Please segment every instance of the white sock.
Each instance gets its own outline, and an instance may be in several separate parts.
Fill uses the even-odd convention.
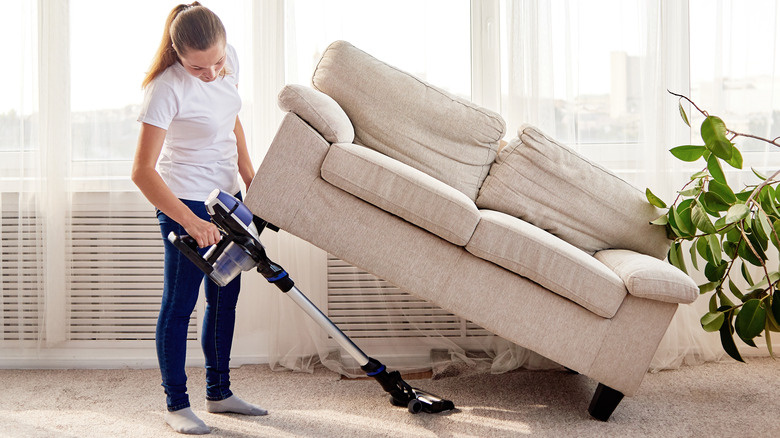
[[[246,415],[258,416],[267,415],[268,411],[260,407],[244,401],[234,395],[232,395],[226,399],[217,401],[206,400],[206,410],[211,413],[236,413]]]
[[[188,407],[183,409],[175,411],[168,411],[165,416],[165,420],[176,432],[184,434],[195,434],[197,435],[210,433],[210,428]]]

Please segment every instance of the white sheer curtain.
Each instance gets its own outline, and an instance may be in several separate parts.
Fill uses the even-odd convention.
[[[13,68],[6,69],[7,75],[0,84],[0,172],[0,202],[3,212],[1,229],[3,240],[1,265],[3,300],[0,309],[3,313],[3,325],[0,334],[0,345],[16,344],[34,347],[44,340],[47,279],[42,268],[50,254],[44,243],[46,225],[40,211],[48,202],[40,195],[47,158],[39,146],[47,119],[39,110],[38,80],[46,72],[40,72],[35,58],[47,56],[39,47],[39,38],[46,40],[48,36],[38,36],[38,6],[31,2],[13,2],[0,16],[0,37],[10,42],[7,55]],[[57,29],[52,29],[53,34],[59,33]],[[49,97],[45,93],[41,98]]]
[[[472,99],[474,59],[499,60],[500,83],[478,85],[500,91],[502,112],[511,138],[523,123],[533,124],[639,186],[669,199],[691,170],[671,159],[668,148],[698,140],[678,119],[676,101],[666,90],[685,93],[735,129],[773,138],[777,136],[778,106],[778,2],[622,0],[494,0],[500,10],[498,56],[473,57],[472,29],[475,0],[403,1],[388,2],[289,0],[204,2],[222,18],[241,61],[242,118],[255,164],[259,164],[282,115],[276,106],[276,95],[285,83],[309,83],[314,65],[328,43],[344,38],[379,58],[467,99]],[[94,249],[112,244],[117,248],[157,239],[152,208],[140,198],[128,177],[137,134],[137,106],[141,99],[140,81],[158,42],[165,16],[178,1],[143,0],[123,7],[120,21],[114,4],[97,0],[39,0],[35,2],[4,2],[0,8],[0,32],[10,64],[0,84],[0,205],[2,209],[2,289],[0,342],[3,364],[82,366],[96,357],[113,358],[120,348],[135,351],[117,363],[154,365],[152,292],[157,291],[154,254],[144,259],[137,250],[100,253]],[[319,360],[344,373],[351,367],[332,354],[334,347],[319,328],[257,274],[244,276],[233,363],[269,360],[275,366],[306,370]],[[451,321],[431,310],[434,326],[456,325],[475,334],[464,344],[408,312],[394,310],[407,326],[418,330],[413,336],[378,341],[367,337],[356,340],[370,354],[384,350],[395,368],[420,368],[427,351],[441,348],[460,361],[501,371],[522,365],[536,367],[550,365],[524,350],[481,332],[466,321]],[[289,270],[308,297],[324,310],[328,311],[327,254],[287,234],[263,233],[270,255]],[[652,365],[656,369],[721,357],[719,339],[703,332],[697,321],[707,303],[681,307]],[[743,154],[749,166],[768,171],[780,168],[780,153],[761,144],[746,142]],[[56,357],[72,358],[74,349],[89,351],[89,358],[56,363]],[[113,338],[101,338],[104,321],[116,325]],[[729,177],[733,181],[751,182],[748,168]],[[466,353],[474,349],[486,353],[477,359]],[[361,280],[370,290],[378,280]]]
[[[9,43],[9,76],[0,86],[0,118],[2,125],[0,139],[0,201],[3,213],[0,228],[3,237],[2,258],[3,301],[0,305],[3,322],[0,343],[28,348],[57,345],[64,340],[65,317],[60,310],[64,305],[67,292],[64,263],[69,230],[69,193],[70,167],[61,165],[70,155],[70,120],[59,115],[69,104],[68,77],[68,24],[57,20],[57,15],[68,12],[67,4],[37,4],[29,2],[16,2],[6,5],[0,20],[0,36]]]
[[[370,2],[347,0],[324,2],[309,0],[287,0],[285,6],[286,82],[310,85],[314,67],[328,44],[339,39],[347,40],[377,57],[466,98],[470,97],[470,79],[469,0]],[[378,357],[395,369],[419,369],[430,368],[429,352],[434,349],[465,351],[442,334],[422,331],[418,319],[389,299],[385,303],[377,293],[379,280],[356,275],[352,288],[357,290],[348,299],[364,302],[371,306],[365,313],[386,312],[388,316],[375,324],[387,326],[402,325],[409,335],[401,337],[366,335],[357,331],[349,332],[345,326],[341,326],[367,354]],[[337,347],[312,320],[284,295],[268,295],[267,310],[270,325],[270,361],[272,366],[310,372],[315,364],[321,363],[345,375],[362,375],[350,357],[342,357]],[[277,237],[269,236],[272,256],[289,271],[304,294],[322,310],[333,317],[334,313],[328,298],[328,254],[284,232]],[[370,316],[357,315],[346,318],[357,325],[370,326]],[[407,31],[398,33],[399,26]]]
[[[125,6],[99,0],[42,0],[3,2],[0,6],[0,37],[9,44],[0,89],[0,197],[2,246],[0,320],[0,366],[38,367],[87,366],[155,366],[154,329],[162,286],[162,243],[152,206],[142,197],[129,178],[139,125],[136,121],[142,96],[141,82],[162,35],[166,16],[179,1],[141,0]],[[260,115],[277,112],[274,97],[281,85],[273,84],[267,107],[253,105],[260,81],[253,50],[252,20],[265,9],[248,0],[208,3],[227,25],[229,42],[236,47],[241,61],[244,128],[250,137],[276,130],[273,118],[263,127]],[[242,302],[234,351],[238,363],[263,361],[267,333],[255,314],[261,304],[256,294],[247,293]],[[190,336],[191,364],[199,363],[197,322],[193,320]],[[252,148],[254,162],[259,163],[261,148]]]
[[[667,90],[688,94],[690,77],[689,6],[687,1],[671,2],[644,0],[629,1],[607,0],[584,2],[564,0],[555,1],[518,0],[505,2],[506,27],[505,31],[502,111],[511,128],[526,123],[535,125],[641,188],[651,187],[654,192],[671,194],[686,181],[686,170],[671,159],[668,149],[676,145],[689,144],[690,131],[680,120],[676,100]],[[722,356],[718,337],[704,332],[698,323],[702,311],[695,305],[680,307],[651,365],[651,369],[662,369],[703,360],[715,360]]]
[[[649,187],[656,193],[673,194],[685,181],[691,169],[676,162],[667,151],[673,146],[690,143],[694,134],[680,121],[676,100],[667,90],[696,96],[701,86],[722,101],[724,95],[733,96],[720,72],[756,40],[745,39],[738,45],[730,37],[740,29],[753,28],[749,20],[757,18],[728,1],[665,2],[658,0],[605,0],[586,2],[566,0],[500,0],[501,112],[507,122],[510,138],[522,124],[533,124],[641,188]],[[469,92],[439,81],[425,69],[442,62],[416,62],[426,37],[420,33],[411,37],[422,44],[407,48],[401,42],[395,50],[386,50],[371,40],[370,34],[383,34],[381,24],[373,22],[360,5],[344,1],[329,5],[336,14],[333,18],[309,1],[287,1],[288,82],[308,83],[313,66],[325,46],[334,39],[347,39],[376,56],[469,99]],[[699,323],[703,303],[681,306],[650,367],[655,370],[722,358],[723,354],[717,334],[704,333]],[[469,347],[486,351],[489,369],[504,371],[520,366],[541,367],[550,365],[532,353],[496,338]],[[440,334],[420,333],[435,348],[449,349],[452,358],[474,364],[463,348]],[[776,29],[776,2],[766,2],[748,8],[761,16],[762,28]],[[308,346],[308,353],[328,357],[321,351],[326,341],[307,334],[297,341],[287,332],[287,345]],[[715,73],[716,81],[701,85],[696,81],[697,70]],[[459,65],[457,55],[442,61],[450,71],[473,68]],[[426,17],[427,28],[435,29],[438,20],[434,14]],[[773,110],[768,103],[760,119],[766,124]],[[776,35],[769,36],[774,52],[765,56],[774,61]],[[466,34],[465,24],[450,19],[450,27],[463,25],[462,34]],[[418,9],[407,18],[425,16],[425,11]],[[306,37],[295,30],[299,26],[307,28]],[[360,32],[360,26],[368,24],[371,31]],[[714,22],[717,39],[710,40]],[[712,53],[710,58],[702,59],[701,52]],[[415,326],[414,319],[408,316],[409,326]],[[316,297],[326,292],[313,289]],[[441,47],[452,47],[454,39]],[[759,57],[758,50],[746,50]],[[730,50],[722,50],[731,41]]]
[[[660,2],[605,1],[595,5],[572,1],[500,1],[501,57],[473,56],[474,44],[469,31],[483,23],[474,23],[471,15],[478,2],[394,2],[392,8],[346,0],[324,4],[314,1],[296,0],[287,2],[287,82],[309,84],[313,69],[327,44],[337,39],[346,39],[376,57],[468,99],[475,84],[471,83],[472,59],[501,59],[501,84],[488,84],[502,89],[501,107],[511,139],[521,124],[532,123],[632,179],[636,184],[646,184],[660,166],[664,149],[643,147],[669,138],[645,138],[644,132],[653,132],[677,108],[664,90],[687,85],[686,71],[672,68],[681,53],[673,52],[672,37],[662,38],[670,32],[677,37],[687,37],[687,3],[681,3],[673,11],[662,10]],[[348,298],[371,303],[389,314],[384,324],[404,324],[411,333],[395,339],[390,333],[379,344],[371,339],[356,339],[369,355],[378,354],[396,368],[424,368],[432,366],[427,350],[444,350],[451,361],[500,373],[521,366],[537,368],[556,366],[540,356],[486,333],[463,342],[449,336],[446,328],[429,329],[446,318],[432,310],[427,324],[409,311],[398,311],[391,298],[372,295],[377,279],[355,279],[352,286],[361,289]],[[319,359],[340,373],[351,374],[355,371],[332,354],[334,347],[310,321],[282,297],[271,309],[279,323],[271,329],[271,363],[299,370],[309,370]],[[292,240],[287,247],[296,249],[279,257],[289,259],[294,274],[311,273],[304,279],[318,279],[317,266],[323,266],[325,257]],[[314,280],[305,291],[323,310],[327,308],[328,285]],[[403,21],[408,31],[399,38],[389,40],[381,38]],[[611,86],[610,75],[618,63],[622,68],[617,89]],[[349,321],[363,322],[370,317],[353,316]],[[688,133],[672,130],[670,134],[684,137]],[[398,358],[410,355],[420,353],[406,362]],[[676,26],[667,23],[669,16],[677,19]],[[656,104],[663,100],[669,109]]]

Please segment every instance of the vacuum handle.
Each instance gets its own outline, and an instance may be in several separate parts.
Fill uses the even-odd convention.
[[[200,254],[198,251],[198,245],[195,239],[187,235],[179,235],[172,231],[168,236],[168,240],[203,272],[208,275],[212,273],[214,269]]]

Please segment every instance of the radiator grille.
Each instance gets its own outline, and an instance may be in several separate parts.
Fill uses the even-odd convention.
[[[78,196],[72,216],[72,257],[70,269],[69,334],[71,340],[147,341],[154,340],[156,323],[163,286],[163,244],[157,221],[150,206],[138,197],[124,196],[129,199],[117,200],[115,193],[109,203],[108,194],[93,194]],[[196,317],[190,319],[188,340],[197,340]]]
[[[401,290],[389,283],[329,254],[328,259],[328,316],[348,336],[355,339],[366,338],[380,339],[437,336],[456,338],[479,336],[488,336],[489,332],[474,324]]]
[[[2,292],[2,300],[0,304],[0,318],[2,322],[0,340],[7,341],[37,341],[42,312],[41,308],[42,258],[42,247],[40,242],[44,241],[41,231],[40,220],[33,209],[21,205],[19,193],[0,193],[0,208],[2,208],[2,218],[0,222],[0,273]]]

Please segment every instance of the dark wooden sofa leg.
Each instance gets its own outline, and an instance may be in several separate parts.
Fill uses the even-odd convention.
[[[599,383],[596,390],[589,407],[588,410],[592,417],[602,421],[607,421],[624,396],[622,393],[604,385]]]

